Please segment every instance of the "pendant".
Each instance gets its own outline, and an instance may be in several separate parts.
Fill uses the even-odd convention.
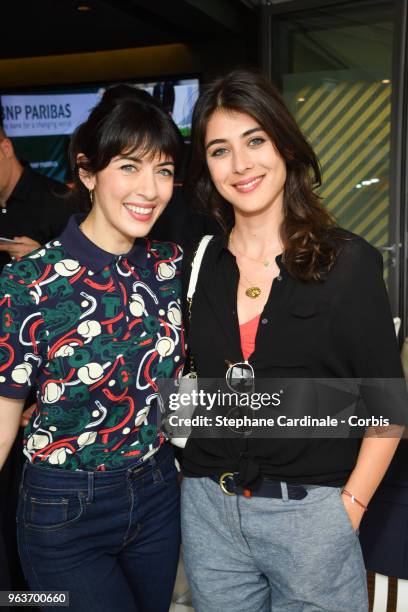
[[[254,299],[260,296],[261,292],[261,289],[258,287],[254,286],[249,288],[245,291],[246,296],[252,299]]]

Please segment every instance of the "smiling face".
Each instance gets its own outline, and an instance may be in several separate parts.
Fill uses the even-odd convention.
[[[205,142],[208,168],[215,187],[222,197],[233,205],[235,214],[241,214],[245,216],[252,216],[264,212],[273,207],[283,208],[283,198],[286,175],[286,165],[284,160],[277,151],[271,139],[254,118],[244,113],[220,109],[214,112],[210,118],[207,126]]]
[[[172,196],[174,177],[174,165],[173,160],[159,154],[152,156],[138,156],[136,152],[122,154],[115,157],[111,160],[107,167],[93,175],[89,175],[80,169],[80,178],[87,188],[93,190],[93,206],[90,216],[100,232],[106,232],[118,240],[122,237],[125,242],[132,243],[135,238],[146,236],[155,222],[163,211]]]

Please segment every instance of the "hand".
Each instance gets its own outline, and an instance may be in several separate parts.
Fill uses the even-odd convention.
[[[365,511],[362,507],[357,504],[352,502],[351,498],[343,494],[342,493],[341,497],[354,531],[358,531],[363,516]]]
[[[26,427],[29,423],[31,419],[32,415],[36,408],[36,404],[34,404],[25,410],[24,410],[21,416],[20,425],[22,427]]]
[[[28,254],[41,246],[39,243],[33,240],[26,236],[14,236],[13,239],[17,243],[8,243],[0,244],[0,251],[5,251],[9,253],[10,257],[21,257]]]

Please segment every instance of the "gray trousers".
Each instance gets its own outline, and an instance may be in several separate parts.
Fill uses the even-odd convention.
[[[226,496],[217,484],[208,478],[184,478],[182,486],[182,532],[185,568],[191,590],[195,612],[368,612],[366,574],[357,533],[353,529],[342,500],[339,488],[327,487],[312,488],[303,500]],[[287,488],[283,483],[283,494]]]

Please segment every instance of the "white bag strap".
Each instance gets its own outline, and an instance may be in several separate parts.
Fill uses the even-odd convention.
[[[205,235],[201,240],[199,244],[192,263],[192,267],[191,272],[187,294],[187,299],[188,305],[189,315],[191,318],[191,309],[192,299],[195,292],[197,282],[202,261],[207,247],[209,243],[213,237],[212,235]]]

